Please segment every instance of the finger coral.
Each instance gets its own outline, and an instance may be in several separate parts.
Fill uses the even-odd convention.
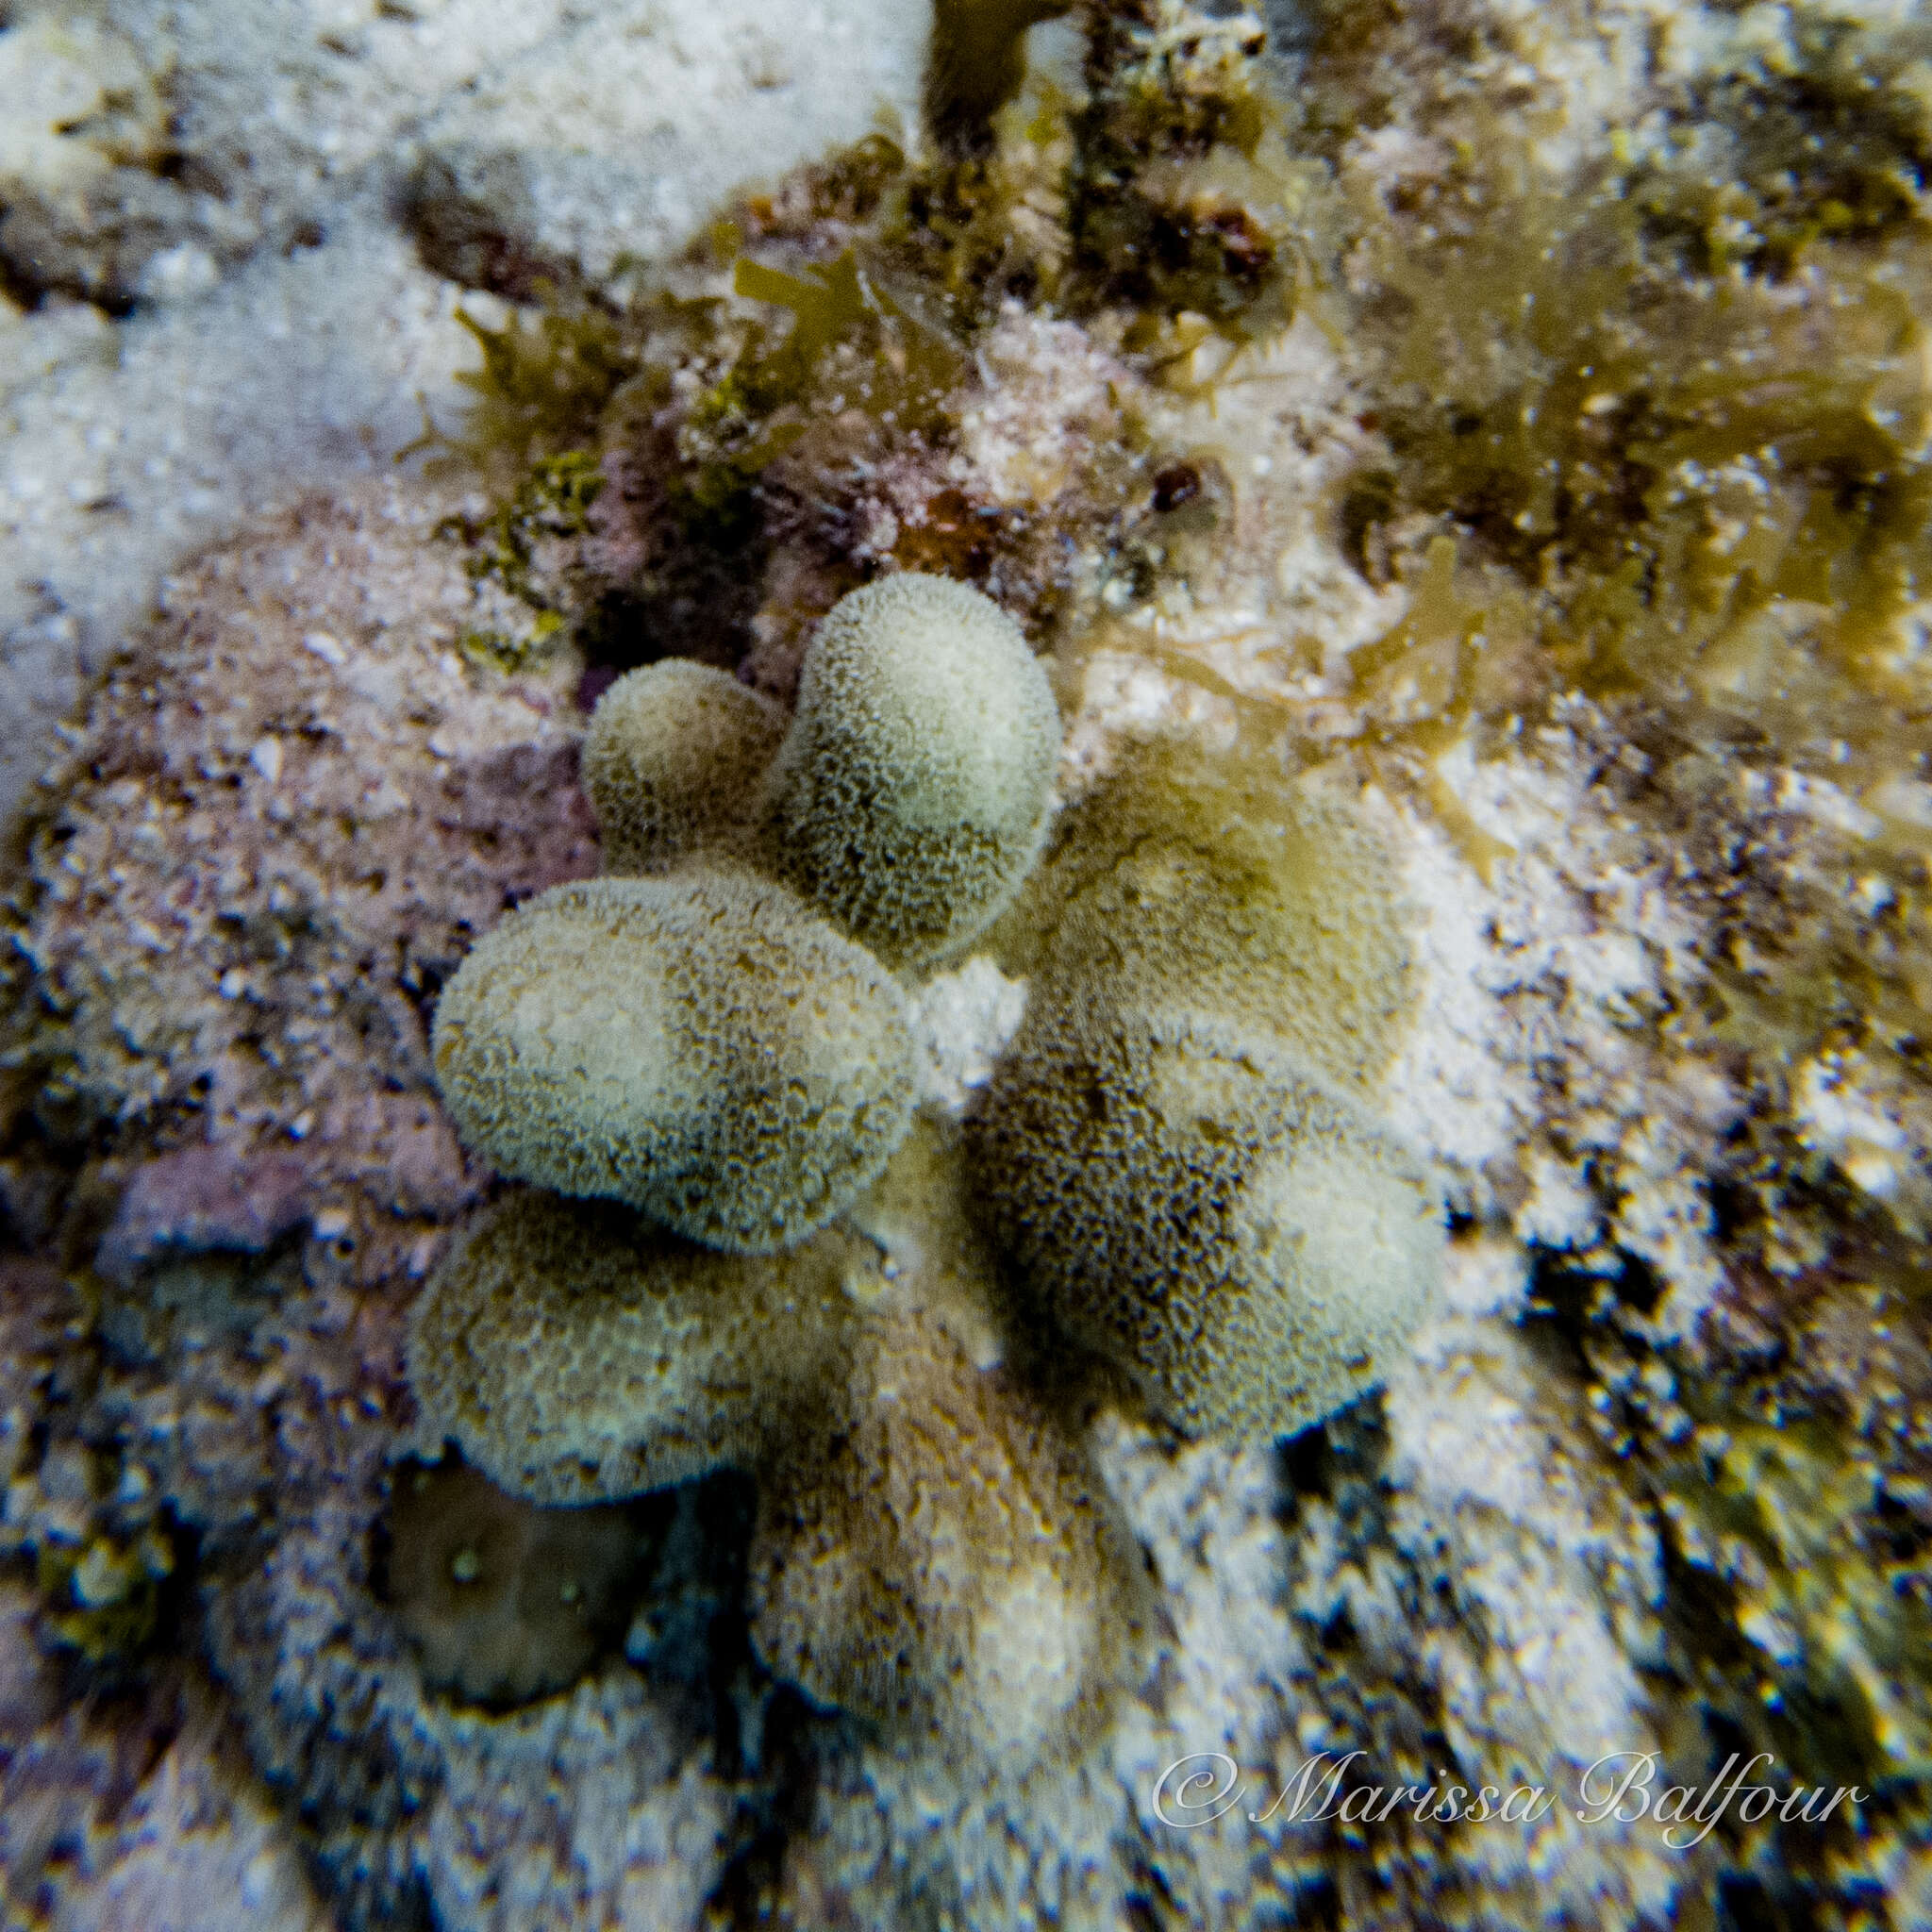
[[[975,1156],[1000,1238],[1056,1322],[1072,1337],[1121,1365],[1157,1415],[1189,1437],[1217,1430],[1260,1438],[1288,1435],[1321,1420],[1371,1386],[1428,1308],[1441,1272],[1441,1210],[1425,1172],[1397,1142],[1267,1036],[1206,1014],[1096,1006],[1043,1008],[1030,1015],[994,1079],[974,1132]]]
[[[786,716],[776,705],[715,667],[672,658],[632,672],[617,680],[596,705],[582,752],[582,775],[599,822],[605,871],[622,874],[657,874],[700,852],[741,851],[752,838],[759,782],[785,733]]]
[[[625,1610],[624,1586],[634,1577],[644,1552],[639,1529],[625,1511],[609,1508],[546,1512],[503,1493],[477,1472],[453,1460],[439,1467],[407,1466],[397,1475],[391,1523],[389,1595],[417,1648],[425,1682],[475,1702],[513,1704],[554,1692],[573,1682],[621,1627]]]
[[[750,1564],[754,1639],[769,1665],[816,1697],[898,1730],[927,1731],[1008,1769],[1024,1769],[1102,1710],[1132,1628],[1133,1578],[1094,1480],[1060,1427],[1004,1371],[975,1368],[959,1342],[928,1314],[897,1309],[869,1317],[830,1410],[818,1429],[796,1431],[779,1479],[763,1483]]]
[[[1109,777],[1060,819],[1051,851],[1028,889],[1029,948],[1021,963],[1056,987],[1154,1005],[1183,1001],[1269,1027],[1307,1065],[1353,1089],[1368,1086],[1385,1066],[1411,1002],[1408,938],[1402,898],[1388,852],[1359,814],[1313,790],[1284,785],[1279,769],[1236,752],[1217,757],[1171,738],[1124,746]]]
[[[180,1897],[265,1897],[237,1818],[274,1819],[277,1870],[308,1854],[341,1926],[1240,1924],[1923,1923],[1929,1915],[1932,1203],[1932,828],[1926,10],[1818,0],[1628,9],[1117,0],[1034,38],[1026,93],[1003,101],[1028,0],[934,0],[932,125],[760,187],[666,269],[572,270],[553,314],[477,330],[475,475],[445,499],[415,463],[238,539],[170,579],[34,803],[0,919],[0,1213],[27,1257],[0,1257],[0,1921],[175,1924]],[[506,909],[599,863],[583,772],[603,817],[608,905],[692,906],[690,865],[765,871],[779,940],[707,912],[676,945],[736,1042],[714,1112],[805,1058],[787,1002],[744,994],[804,907],[905,982],[923,1118],[831,1222],[762,1260],[693,1249],[633,1206],[503,1194],[433,1100],[428,1008]],[[930,659],[860,658],[911,722],[862,774],[808,699],[799,729],[683,665],[624,685],[580,753],[573,692],[674,644],[790,706],[810,641],[841,594],[910,570],[976,583],[1040,644],[1070,724],[1041,858],[981,936],[980,823],[891,788],[924,747],[1000,748]],[[658,937],[555,948],[496,1030],[585,1095],[630,1082],[685,1108],[682,1048],[606,1054],[668,1009]],[[637,1507],[662,1528],[615,1653],[559,1696],[562,1594],[602,1497],[716,1458],[738,1463]],[[15,463],[14,525],[77,527],[114,576],[139,451],[81,444],[91,378],[70,357],[48,376],[72,459]],[[1797,1818],[1757,1792],[1707,1838],[1557,1801],[1624,1763],[1679,1801],[1754,1753],[1780,1789],[1878,1794]],[[659,68],[703,25],[730,74],[786,96],[756,0],[611,0]],[[541,266],[506,190],[423,249],[521,306]],[[1377,1827],[1314,1833],[1268,1800],[1320,1753],[1383,1794]],[[460,52],[475,8],[384,7],[347,36],[383,63]],[[175,1687],[207,1661],[253,1768],[183,1757]],[[563,1501],[481,1504],[445,1462],[410,1517],[419,1427],[498,1458],[490,1479]],[[67,572],[8,616],[28,657],[94,625]],[[49,1637],[105,1705],[56,1714]],[[14,325],[66,357],[81,317],[56,301]],[[692,1156],[720,1197],[753,1167],[724,1139]],[[550,1124],[494,1074],[491,1108],[540,1139]],[[552,1055],[553,1021],[580,999],[584,1049]],[[1401,1341],[1440,1265],[1444,1318]],[[304,278],[358,246],[333,221]],[[1381,1375],[1387,1391],[1272,1441]],[[199,515],[175,470],[154,500]]]
[[[426,1446],[455,1440],[470,1461],[517,1496],[546,1505],[618,1500],[728,1464],[755,1465],[774,1428],[793,1426],[851,1324],[841,1283],[850,1243],[826,1234],[779,1257],[737,1257],[691,1246],[649,1226],[622,1208],[519,1190],[486,1213],[447,1258],[412,1311],[407,1363]]]
[[[1019,628],[990,599],[962,583],[909,573],[876,582],[843,597],[822,625],[805,658],[795,718],[768,777],[766,829],[775,869],[824,911],[892,965],[943,955],[983,928],[1016,891],[1041,849],[1059,747],[1059,719],[1050,684]]]
[[[463,1141],[509,1174],[571,1193],[621,1199],[687,1237],[734,1253],[769,1252],[796,1242],[827,1221],[882,1169],[908,1122],[915,1085],[904,997],[875,959],[809,912],[781,887],[743,874],[702,870],[666,880],[605,878],[555,889],[519,910],[478,942],[441,995],[432,1038],[437,1076]]]

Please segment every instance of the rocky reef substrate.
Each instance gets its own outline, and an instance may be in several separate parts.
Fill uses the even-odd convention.
[[[1026,91],[918,155],[878,137],[745,200],[675,264],[632,285],[587,245],[541,308],[490,311],[464,444],[276,511],[170,575],[154,616],[91,692],[29,812],[11,889],[0,1357],[0,1858],[8,1912],[32,1924],[175,1924],[184,1908],[295,1925],[1348,1924],[1912,1926],[1932,1907],[1928,1380],[1927,791],[1928,65],[1924,25],[1904,8],[1305,9],[1277,23],[1151,0],[1041,29]],[[849,1694],[818,1702],[792,1641],[760,1646],[753,1619],[790,1587],[755,1557],[770,1494],[728,1471],[580,1513],[514,1501],[425,1441],[406,1364],[411,1308],[502,1185],[453,1130],[430,1057],[437,997],[476,941],[525,901],[600,869],[579,751],[598,695],[658,657],[703,658],[786,711],[819,621],[857,584],[909,571],[974,582],[1026,631],[1060,706],[1059,826],[1181,747],[1191,840],[1315,799],[1374,831],[1402,908],[1406,1025],[1352,1091],[1424,1163],[1449,1209],[1441,1301],[1370,1392],[1283,1442],[1199,1435],[995,1296],[955,1153],[1039,1035],[1053,923],[1021,900],[907,992],[923,1140],[832,1227],[838,1285],[898,1338],[851,1371],[849,1455],[917,1469],[883,1402],[892,1387],[1010,1373],[1090,1473],[1138,1626],[1106,1712],[989,1779]],[[1706,1831],[1657,1814],[1754,1757],[1775,1807],[1731,1801]],[[1600,1816],[1606,1765],[1647,1768],[1646,1800]],[[1340,1051],[1284,1001],[1299,1054]],[[1860,1793],[1793,1815],[1792,1790]]]

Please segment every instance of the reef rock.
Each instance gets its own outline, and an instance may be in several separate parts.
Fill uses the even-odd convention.
[[[33,817],[11,928],[0,1183],[13,1241],[0,1298],[0,1659],[8,1911],[96,1923],[177,1868],[308,1913],[290,1845],[343,1924],[474,1926],[1769,1924],[1900,1928],[1924,1921],[1931,1869],[1931,1112],[1925,1077],[1928,391],[1924,25],[1909,8],[1300,5],[1268,67],[1257,16],[1175,0],[1127,0],[1061,28],[1079,55],[1024,85],[1008,43],[917,152],[876,139],[744,200],[661,286],[485,330],[476,495],[401,476],[286,513],[193,565],[100,685]],[[516,1242],[456,1317],[466,1269],[517,1208],[458,1144],[430,1072],[428,1015],[466,958],[600,858],[576,771],[580,696],[671,646],[787,705],[826,615],[860,584],[912,573],[974,584],[1021,626],[1063,720],[1045,863],[945,974],[904,987],[906,1138],[809,1247],[811,1306],[758,1263],[744,1348],[706,1288],[745,1283],[711,1253],[653,1294],[618,1210],[554,1202],[543,1292],[520,1307]],[[1045,1210],[1008,1192],[1006,1241],[962,1155],[1034,1074],[1054,1158],[1102,1145],[1120,1070],[1041,1066],[1041,1039],[1111,1001],[1284,1053],[1424,1233],[1441,1303],[1405,1309],[1287,1440],[1192,1439],[1124,1378],[1141,1329],[1091,1355],[1042,1317],[1028,1248]],[[425,1524],[396,1506],[415,1457],[502,1412],[501,1479],[538,1484],[587,1439],[616,1484],[687,1477],[641,1502],[632,1617],[534,1624],[472,1542],[474,1490]],[[1143,1176],[1110,1217],[1347,1272],[1350,1164],[1285,1158],[1230,1236],[1231,1180],[1177,1202]],[[1657,1815],[1591,1814],[1605,1759],[1643,1766],[1677,1807],[1752,1757],[1774,1792],[1840,1793],[1823,1818],[1737,1807],[1691,1845]],[[421,233],[467,275],[530,267],[465,218]],[[697,1459],[653,1472],[625,1432],[655,1398]],[[546,1550],[563,1529],[528,1495],[487,1519]],[[1174,1108],[1201,1148],[1223,1148],[1227,1112]],[[218,1705],[248,1764],[184,1719]],[[1147,1613],[1115,1643],[1116,1574]],[[1108,1506],[1099,1559],[1077,1498]],[[733,1425],[772,1393],[773,1435]]]

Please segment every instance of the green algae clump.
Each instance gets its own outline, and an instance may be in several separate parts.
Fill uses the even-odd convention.
[[[700,869],[670,879],[598,879],[555,888],[518,910],[475,945],[441,997],[432,1036],[437,1078],[462,1140],[508,1174],[570,1193],[621,1199],[688,1238],[732,1252],[769,1252],[793,1244],[828,1221],[882,1170],[908,1123],[914,1090],[911,1037],[903,995],[878,963],[775,885],[748,874]]]
[[[947,579],[906,573],[848,594],[829,613],[806,656],[795,719],[769,777],[766,833],[775,868],[824,911],[891,964],[929,959],[959,945],[989,923],[1015,892],[1041,849],[1059,748],[1060,722],[1049,682],[1017,625],[982,593]]]
[[[1443,1234],[1437,1191],[1420,1163],[1338,1091],[1308,1073],[1269,1037],[1200,1013],[1101,1007],[1033,1011],[998,1071],[974,1132],[974,1152],[999,1240],[1057,1326],[1126,1373],[1154,1414],[1185,1435],[1285,1436],[1320,1421],[1370,1388],[1427,1311],[1439,1282]]]
[[[101,1534],[77,1551],[50,1541],[42,1544],[36,1558],[37,1585],[48,1607],[46,1628],[51,1639],[93,1666],[113,1668],[136,1658],[153,1641],[160,1611],[159,1591],[175,1568],[175,1554],[169,1538],[158,1528],[150,1528],[127,1542]]]
[[[851,1243],[827,1233],[781,1257],[743,1258],[694,1247],[654,1228],[621,1208],[520,1190],[485,1213],[444,1261],[412,1311],[407,1362],[425,1444],[455,1441],[470,1462],[518,1497],[548,1505],[615,1501],[730,1465],[756,1465],[775,1428],[794,1426],[851,1323],[841,1285]]]
[[[655,874],[700,854],[743,853],[754,838],[759,783],[786,731],[786,716],[777,706],[722,671],[687,659],[666,659],[625,675],[604,693],[593,713],[582,752],[582,774],[599,823],[606,873]]]

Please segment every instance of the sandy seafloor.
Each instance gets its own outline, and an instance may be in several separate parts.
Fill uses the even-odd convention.
[[[1512,741],[1432,752],[1426,782],[1364,786],[1411,907],[1420,998],[1380,1105],[1441,1174],[1455,1220],[1443,1298],[1379,1393],[1291,1447],[1179,1444],[1104,1409],[1087,1445],[1157,1579],[1154,1652],[1098,1743],[1006,1790],[772,1703],[770,1683],[741,1671],[727,1693],[648,1619],[573,1689],[498,1716],[432,1693],[370,1573],[390,1459],[407,1433],[400,1314],[484,1182],[438,1110],[421,1043],[422,984],[378,983],[377,955],[454,956],[516,895],[594,868],[594,828],[575,789],[575,666],[486,679],[455,645],[501,613],[435,529],[475,499],[396,453],[460,412],[476,349],[457,308],[496,324],[510,305],[442,272],[520,252],[610,291],[682,246],[725,195],[883,127],[916,144],[928,19],[917,0],[12,0],[0,38],[0,816],[43,824],[84,791],[58,846],[13,844],[14,937],[86,1124],[50,1166],[31,1090],[9,1091],[0,1337],[0,1921],[26,1927],[1246,1925],[1915,1926],[1932,1924],[1932,1657],[1924,1654],[1932,1456],[1924,1222],[1932,1195],[1932,1105],[1911,1026],[1790,1025],[1773,1053],[1666,1026],[1829,926],[1807,974],[1885,954],[1884,1000],[1932,998],[1900,919],[1932,812],[1910,703],[1849,752],[1842,784],[1778,728],[1733,733],[1719,778],[1649,787],[1675,740],[1591,690],[1547,693]],[[1071,709],[1062,787],[1077,794],[1123,730],[1176,718],[1213,744],[1259,701],[1324,741],[1351,737],[1350,657],[1400,631],[1416,579],[1374,578],[1333,527],[1333,487],[1374,438],[1343,344],[1306,315],[1249,350],[1238,408],[1150,390],[1139,405],[1157,442],[1213,448],[1232,489],[1239,551],[1188,588],[1115,599]],[[1932,117],[1932,51],[1909,5],[1467,2],[1376,12],[1378,125],[1349,148],[1350,179],[1392,202],[1457,161],[1455,127],[1427,120],[1454,69],[1557,184],[1734,85],[1802,91],[1818,44],[1874,49],[1888,87]],[[982,345],[948,487],[1035,511],[1063,502],[1142,373],[1112,343],[1014,304]],[[1582,1817],[1579,1780],[1607,1758],[1696,1789],[1764,1747],[1773,1785],[1859,1786],[1831,1829],[1726,1819],[1685,1847],[1650,1816]],[[1535,1785],[1557,1795],[1531,1823],[1249,1819],[1317,1753],[1360,1754],[1362,1783]],[[982,960],[925,991],[930,1111],[957,1116],[1012,1028],[1021,992]],[[1162,1768],[1199,1753],[1263,1796],[1178,1831],[1155,1806]],[[1924,406],[1932,356],[1923,333],[1894,343],[1893,411]],[[82,1615],[125,1603],[158,1617],[125,1660]],[[665,1603],[730,1591],[691,1551],[663,1558]],[[1312,28],[1280,8],[1271,62],[1285,87]],[[1901,678],[1923,675],[1924,604],[1895,618]],[[867,543],[907,510],[881,483]],[[353,876],[338,830],[365,827]]]

